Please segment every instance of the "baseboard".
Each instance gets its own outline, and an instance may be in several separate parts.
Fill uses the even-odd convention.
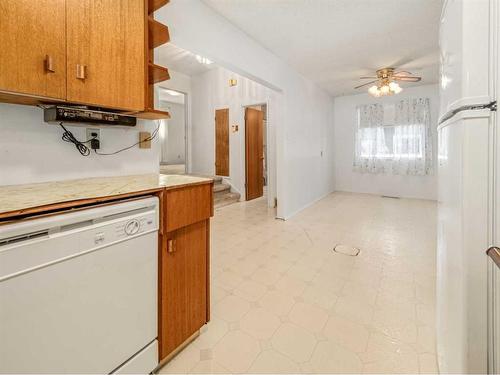
[[[178,354],[200,335],[200,331],[198,330],[192,335],[187,339],[173,351],[164,358],[162,359],[158,365],[152,372],[154,374],[158,373],[160,369],[164,366],[169,362]]]
[[[361,194],[380,197],[385,196],[396,197],[402,199],[424,200],[427,201],[437,202],[437,199],[426,198],[420,197],[411,196],[399,195],[394,195],[386,193],[386,194],[382,193],[364,192],[357,191],[341,190],[336,190],[331,193],[338,193],[357,194]]]
[[[309,207],[328,196],[329,195],[335,192],[335,191],[332,190],[332,191],[326,193],[317,198],[298,209],[291,213],[292,214],[287,215],[284,217],[278,219],[286,220],[284,221],[288,220],[300,212]]]

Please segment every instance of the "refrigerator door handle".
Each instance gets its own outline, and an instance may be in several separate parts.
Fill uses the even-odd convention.
[[[497,266],[499,269],[500,267],[500,248],[496,247],[490,247],[486,252],[493,261]]]
[[[472,105],[468,105],[462,106],[451,111],[445,114],[439,121],[438,125],[440,125],[454,116],[458,113],[463,111],[474,110],[481,110],[488,109],[491,111],[496,111],[497,109],[497,103],[498,102],[494,101],[487,104]]]

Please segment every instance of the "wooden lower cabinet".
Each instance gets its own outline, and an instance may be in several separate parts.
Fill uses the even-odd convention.
[[[191,196],[193,187],[185,188],[166,192],[166,201],[161,205],[165,211],[162,215],[164,232],[160,234],[159,259],[159,351],[160,361],[162,361],[202,327],[209,319],[209,263],[210,241],[210,218],[212,211],[208,212],[204,218],[171,231],[167,231],[167,209],[172,206],[172,201],[182,198],[183,193]],[[207,199],[212,205],[212,183],[195,187],[199,192],[199,205],[205,205]],[[183,215],[182,208],[178,208],[178,214]],[[186,205],[184,209],[191,207]],[[170,198],[170,204],[167,203]]]

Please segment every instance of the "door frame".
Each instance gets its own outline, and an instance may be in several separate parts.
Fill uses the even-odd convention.
[[[266,119],[264,127],[267,143],[266,148],[267,176],[266,200],[269,208],[275,208],[275,197],[277,200],[276,177],[277,172],[276,167],[277,158],[276,149],[276,128],[271,128],[270,124],[276,125],[269,119],[271,118],[270,113],[271,111],[270,100],[244,103],[241,107],[242,124],[241,129],[242,134],[240,142],[242,151],[241,166],[243,171],[246,171],[246,129],[245,111],[247,107],[260,106],[266,105]],[[244,173],[245,199],[246,202],[246,172]]]

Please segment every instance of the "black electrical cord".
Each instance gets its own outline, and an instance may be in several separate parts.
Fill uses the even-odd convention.
[[[89,156],[91,152],[90,148],[85,144],[94,141],[95,137],[83,142],[78,140],[73,134],[73,133],[65,128],[62,122],[58,125],[60,125],[64,131],[62,136],[62,140],[69,143],[73,143],[82,156]],[[160,123],[148,138],[142,140],[137,142],[132,145],[118,150],[114,152],[108,153],[102,153],[97,151],[95,148],[94,151],[97,155],[106,156],[114,155],[119,153],[130,149],[142,143],[148,142],[156,138],[158,135],[160,127]]]
[[[102,153],[95,150],[94,151],[97,155],[106,156],[114,155],[132,148],[142,143],[148,142],[156,138],[159,132],[160,124],[158,124],[158,125],[154,131],[152,132],[150,136],[142,140],[137,142],[132,145],[118,150],[114,152],[108,153]]]
[[[62,122],[58,125],[60,125],[64,131],[63,135],[62,136],[62,140],[69,143],[73,143],[82,156],[89,156],[91,151],[90,150],[90,149],[84,144],[89,142],[92,140],[89,140],[82,142],[77,139],[73,134],[73,133],[65,128]]]

